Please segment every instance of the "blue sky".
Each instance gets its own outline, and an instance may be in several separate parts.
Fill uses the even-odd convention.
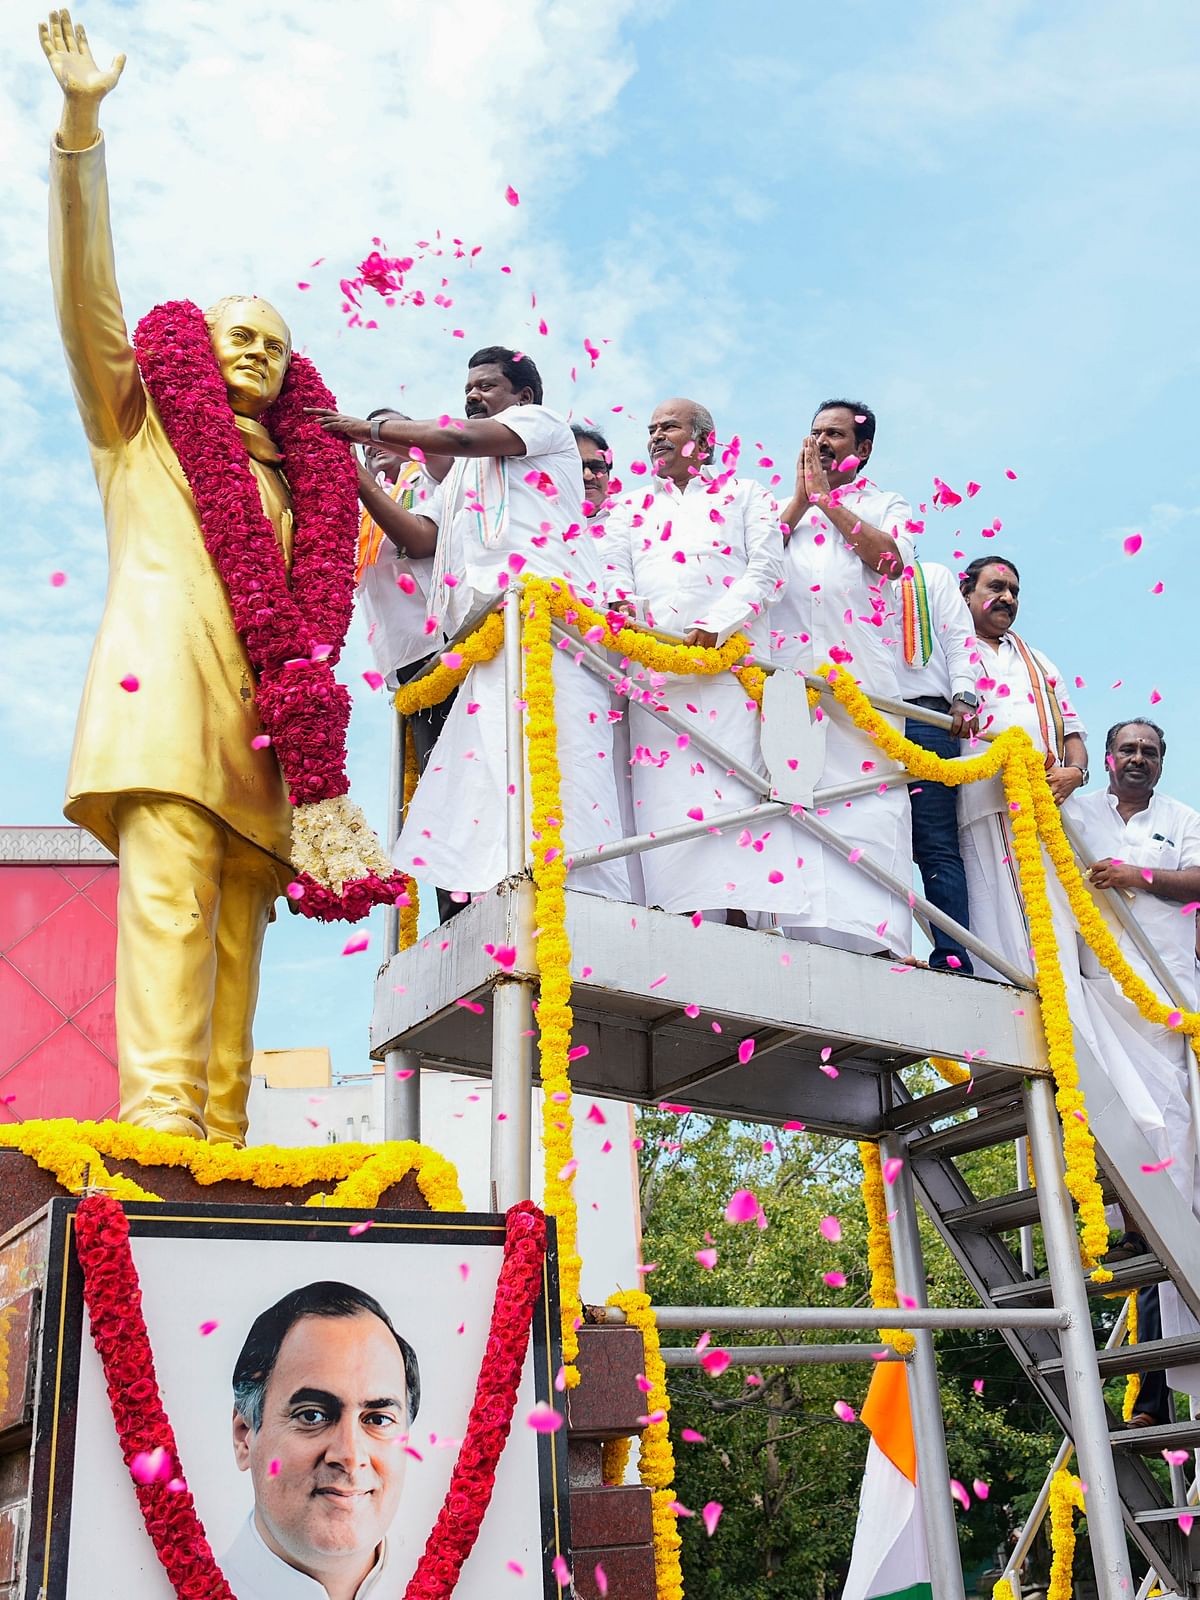
[[[620,465],[636,454],[655,401],[683,392],[710,405],[722,437],[762,443],[788,477],[814,404],[835,393],[867,401],[880,415],[873,476],[916,503],[929,498],[933,477],[983,490],[952,513],[931,513],[922,553],[934,560],[993,549],[1014,557],[1023,574],[1022,632],[1086,685],[1077,696],[1091,729],[1094,767],[1110,720],[1155,708],[1171,742],[1164,788],[1200,804],[1200,761],[1191,729],[1193,634],[1189,552],[1200,531],[1200,459],[1191,447],[1200,334],[1195,286],[1200,230],[1193,202],[1200,30],[1191,0],[1128,5],[846,0],[838,7],[613,1],[602,8],[539,0],[368,3],[350,13],[315,0],[199,0],[170,14],[144,0],[79,9],[99,56],[126,50],[130,65],[105,111],[119,276],[130,321],[158,300],[252,290],[276,301],[348,411],[397,402],[418,416],[455,408],[469,350],[492,341],[530,349],[544,372],[548,404],[607,423]],[[35,12],[7,3],[0,12],[0,246],[7,264],[0,310],[0,495],[3,505],[0,823],[58,821],[75,709],[106,581],[102,520],[54,329],[45,266],[45,160],[59,95],[37,45]],[[256,1038],[265,1047],[329,1043],[341,1071],[362,1067],[379,929],[367,954],[341,957],[346,934],[284,917],[269,937]],[[453,308],[376,307],[376,330],[347,329],[338,287],[380,236],[395,255],[440,231],[484,248],[473,264],[429,258],[416,271],[431,300],[446,275]],[[370,663],[358,621],[345,667],[356,694],[350,764],[356,795],[382,827],[388,750],[384,707],[359,676]],[[1132,531],[1145,535],[1136,558],[1122,552]],[[590,371],[584,337],[603,351]]]

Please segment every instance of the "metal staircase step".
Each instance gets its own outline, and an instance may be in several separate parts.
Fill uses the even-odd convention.
[[[1007,1143],[1024,1134],[1026,1123],[1023,1105],[1018,1101],[979,1114],[954,1125],[909,1139],[909,1151],[922,1158],[948,1158]]]
[[[1114,1429],[1109,1433],[1113,1447],[1143,1455],[1159,1455],[1165,1449],[1192,1449],[1200,1445],[1200,1418],[1151,1427]]]
[[[1039,1221],[1039,1210],[1036,1189],[1014,1191],[951,1209],[943,1213],[943,1222],[955,1232],[973,1232],[996,1233],[1028,1225],[1036,1225]],[[1106,1204],[1116,1198],[1108,1183],[1102,1183],[1102,1190]]]
[[[1098,1298],[1105,1298],[1165,1280],[1166,1271],[1153,1254],[1143,1254],[1114,1265],[1112,1281],[1102,1284],[1086,1279],[1089,1294]],[[997,1305],[1026,1304],[1032,1306],[1053,1304],[1053,1292],[1048,1279],[1043,1277],[994,1286],[990,1296]]]
[[[982,1110],[998,1100],[1011,1100],[1014,1093],[1020,1093],[1020,1081],[1010,1070],[1001,1068],[986,1070],[980,1064],[970,1080],[958,1085],[952,1085],[915,1099],[900,1099],[885,1112],[885,1125],[893,1131],[905,1132],[928,1125],[964,1109]]]
[[[1136,1513],[1134,1519],[1139,1525],[1177,1521],[1180,1515],[1185,1512],[1198,1515],[1196,1505],[1184,1506],[1170,1505],[1147,1509]]]
[[[1124,1345],[1098,1352],[1098,1365],[1102,1377],[1106,1378],[1136,1372],[1140,1373],[1200,1361],[1200,1332],[1131,1345]],[[1037,1363],[1038,1370],[1045,1374],[1057,1374],[1063,1371],[1062,1359],[1052,1359]]]

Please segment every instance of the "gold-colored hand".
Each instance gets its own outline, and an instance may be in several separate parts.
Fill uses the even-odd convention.
[[[48,22],[39,24],[39,37],[45,55],[63,92],[64,104],[58,134],[59,146],[66,150],[82,150],[95,143],[99,133],[99,107],[101,100],[117,85],[127,60],[124,54],[117,55],[108,71],[102,71],[95,62],[84,28],[73,24],[67,10],[50,12]]]

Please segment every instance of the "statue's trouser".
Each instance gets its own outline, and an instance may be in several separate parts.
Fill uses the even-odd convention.
[[[233,833],[208,812],[181,799],[133,794],[120,797],[112,811],[119,839],[119,865],[116,1013],[121,1121],[200,1138],[244,1143],[252,1056],[252,1030],[264,933],[280,883],[280,864]]]

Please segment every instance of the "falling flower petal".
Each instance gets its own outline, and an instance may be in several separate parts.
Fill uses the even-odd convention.
[[[895,1181],[904,1165],[903,1158],[893,1157],[885,1160],[882,1165],[884,1181],[890,1185]]]
[[[842,1237],[842,1231],[839,1219],[835,1216],[830,1215],[822,1218],[820,1225],[820,1231],[823,1238],[830,1242],[839,1242]]]
[[[505,192],[505,199],[510,206],[515,207],[519,205],[519,194],[511,185],[507,185]]]
[[[729,1368],[732,1359],[728,1351],[720,1348],[712,1348],[704,1352],[700,1358],[700,1365],[707,1374],[714,1377],[719,1376]]]
[[[961,1504],[964,1510],[969,1510],[971,1504],[969,1495],[965,1488],[958,1479],[950,1478],[950,1491],[953,1498]]]
[[[1126,555],[1132,556],[1137,554],[1141,549],[1143,542],[1143,536],[1139,533],[1135,533],[1127,536],[1123,542],[1123,548]]]
[[[856,1411],[847,1403],[839,1399],[834,1403],[833,1410],[835,1415],[844,1423],[850,1423],[856,1421]]]
[[[753,1220],[758,1214],[760,1209],[759,1202],[752,1191],[745,1189],[739,1189],[731,1197],[725,1209],[725,1217],[728,1222],[736,1224]]]
[[[563,1416],[546,1402],[538,1402],[526,1416],[526,1425],[538,1433],[552,1433],[558,1431],[563,1425]]]
[[[704,1248],[694,1253],[696,1261],[706,1270],[712,1270],[717,1263],[718,1253],[715,1248]]]
[[[138,677],[132,674],[128,674],[120,680],[120,687],[127,693],[136,693],[140,687],[140,683]]]
[[[739,1062],[744,1065],[748,1063],[755,1051],[755,1040],[752,1038],[747,1038],[742,1040],[739,1044],[737,1053]]]
[[[370,935],[362,934],[351,939],[347,942],[342,951],[342,955],[350,955],[366,950],[370,943]]]
[[[702,1508],[701,1515],[707,1533],[710,1538],[715,1531],[723,1510],[721,1502],[710,1501]]]
[[[707,1443],[706,1437],[695,1430],[690,1428],[682,1428],[680,1435],[683,1442],[696,1443]]]

